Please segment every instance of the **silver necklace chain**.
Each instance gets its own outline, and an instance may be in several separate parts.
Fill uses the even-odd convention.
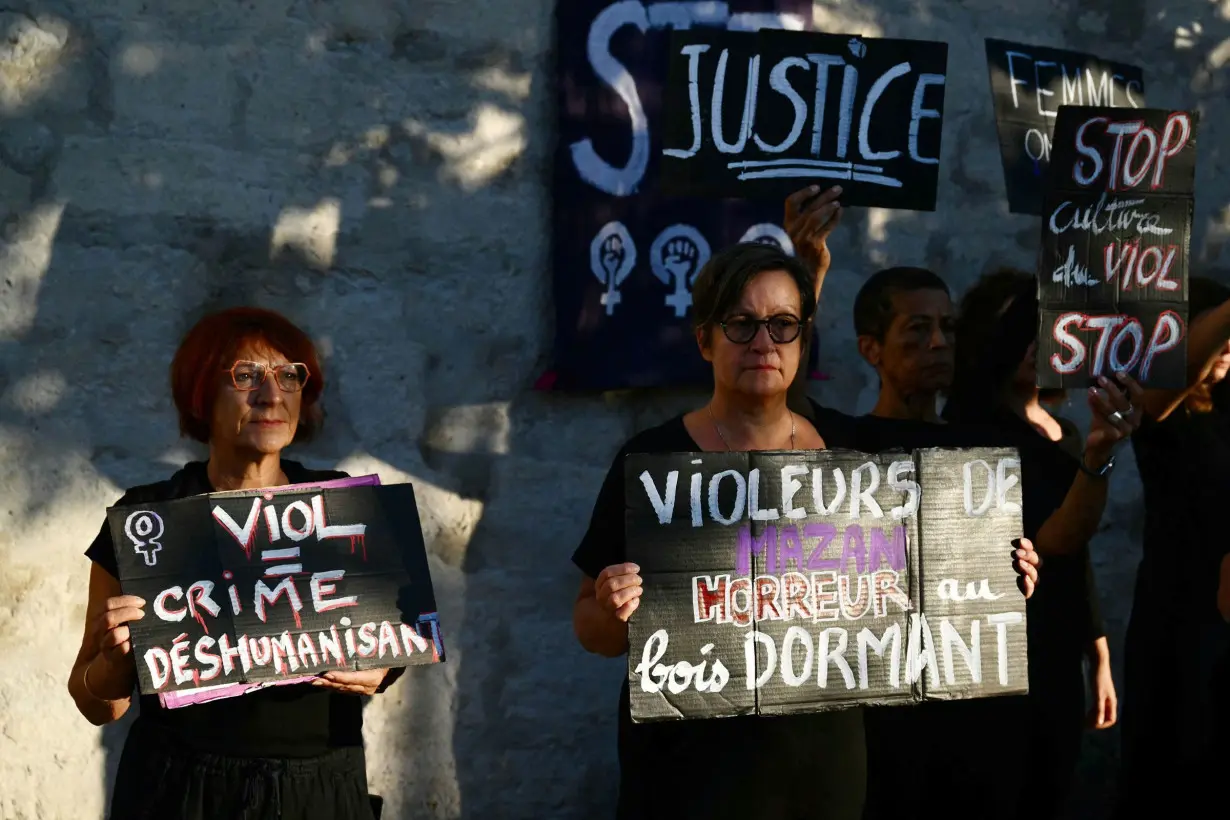
[[[732,449],[723,434],[712,411],[711,405],[707,405],[706,408],[716,432],[729,453]],[[795,446],[796,428],[794,416],[792,411],[788,411],[790,414],[791,423],[790,442],[790,450],[796,450]]]

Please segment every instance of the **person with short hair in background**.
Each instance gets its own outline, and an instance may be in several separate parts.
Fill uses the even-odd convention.
[[[111,806],[110,820],[235,820],[370,820],[380,799],[368,794],[360,696],[384,691],[404,670],[379,669],[355,672],[330,671],[308,683],[272,687],[236,697],[171,709],[162,708],[157,695],[143,695],[121,754]],[[190,462],[165,481],[127,489],[117,505],[165,501],[218,491],[271,487],[346,477],[342,472],[311,470],[281,455],[285,447],[308,438],[320,427],[324,377],[315,346],[303,331],[275,311],[236,307],[204,317],[186,333],[172,362],[170,380],[182,434],[209,446],[209,460]],[[120,719],[133,705],[137,676],[129,624],[146,617],[146,601],[121,591],[110,526],[105,521],[86,554],[92,562],[83,639],[67,685],[78,710],[97,727]]]

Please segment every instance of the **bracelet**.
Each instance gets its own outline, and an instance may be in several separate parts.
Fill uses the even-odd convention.
[[[88,681],[88,674],[93,664],[99,656],[97,654],[86,666],[83,671],[82,678],[83,686],[87,694],[95,700],[106,703],[114,702],[113,699],[104,698],[99,696],[91,690]]]

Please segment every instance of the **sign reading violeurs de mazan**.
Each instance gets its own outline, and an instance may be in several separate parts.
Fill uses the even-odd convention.
[[[868,454],[838,450],[786,452],[631,454],[625,460],[627,558],[640,566],[644,587],[640,605],[630,620],[628,673],[633,721],[641,722],[756,714],[787,714],[885,704],[1023,694],[1028,691],[1025,601],[1013,565],[1014,541],[1022,536],[1019,457],[1011,449],[926,449],[913,453]]]

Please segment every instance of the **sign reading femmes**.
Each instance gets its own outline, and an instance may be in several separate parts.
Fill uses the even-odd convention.
[[[1195,112],[1180,111],[1062,106],[1056,121],[1049,186],[1044,201],[1039,279],[1040,318],[1037,367],[1040,387],[1082,387],[1098,376],[1126,371],[1147,387],[1167,389],[1185,387],[1189,250],[1193,202],[1197,122]]]
[[[871,455],[848,451],[634,454],[626,459],[627,558],[640,566],[645,590],[630,622],[628,673],[634,722],[744,715],[813,712],[869,704],[893,704],[1027,693],[1025,603],[1012,564],[1012,541],[1021,536],[1019,461],[1015,449],[950,449]]]
[[[842,204],[918,210],[935,209],[941,139],[947,45],[939,42],[867,38],[808,32],[687,30],[673,33],[665,105],[667,115],[662,162],[663,186],[667,193],[694,196],[780,199],[808,183],[843,185]]]
[[[1107,61],[1090,54],[1028,45],[987,38],[986,52],[1010,213],[1042,215],[1042,200],[1051,158],[1052,133],[1058,108],[1063,105],[1140,108],[1145,105],[1143,70],[1137,67]]]
[[[130,625],[141,693],[154,694],[233,683],[249,683],[323,673],[332,669],[353,671],[442,661],[444,654],[428,566],[412,486],[400,484],[342,489],[262,490],[222,493],[136,506],[112,507],[108,512],[123,592],[146,600],[146,617]]]

